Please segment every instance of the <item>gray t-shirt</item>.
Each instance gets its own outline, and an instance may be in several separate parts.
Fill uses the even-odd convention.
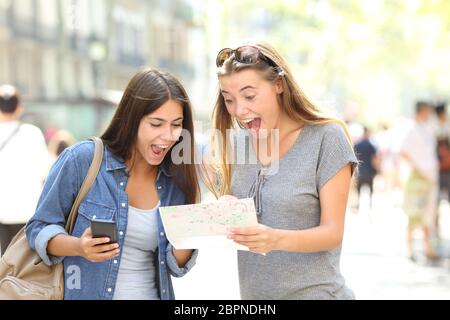
[[[294,145],[279,162],[276,174],[270,170],[268,175],[262,176],[258,174],[261,168],[260,163],[237,164],[233,166],[232,185],[232,194],[239,198],[251,197],[259,193],[257,206],[261,211],[258,215],[259,223],[278,229],[299,230],[312,228],[319,225],[321,213],[319,198],[319,191],[323,185],[347,164],[351,163],[353,172],[358,162],[352,147],[345,136],[343,128],[337,122],[320,125],[306,125],[300,133]],[[331,251],[310,253],[299,253],[283,251],[273,251],[264,255],[243,251],[238,251],[238,263],[241,299],[355,299],[352,290],[345,286],[345,281],[340,272],[340,260],[341,246]],[[248,133],[238,132],[237,137],[237,155],[245,154],[248,160],[252,157],[253,149],[249,143],[241,143]]]

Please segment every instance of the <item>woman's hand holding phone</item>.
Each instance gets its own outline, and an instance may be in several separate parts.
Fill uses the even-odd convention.
[[[86,259],[92,262],[102,262],[113,258],[119,255],[120,250],[118,243],[109,243],[110,239],[106,237],[94,238],[92,232],[91,228],[89,227],[84,232],[80,239],[79,246],[80,255]]]

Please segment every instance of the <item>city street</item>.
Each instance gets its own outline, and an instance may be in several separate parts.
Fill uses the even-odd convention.
[[[422,250],[422,244],[420,231],[415,236],[414,248],[418,253],[418,260],[415,264],[407,258],[405,235],[407,219],[399,207],[402,194],[393,192],[374,196],[374,207],[371,211],[367,206],[367,199],[362,199],[363,204],[359,213],[349,208],[347,212],[345,233],[341,261],[341,270],[349,285],[354,291],[357,299],[450,299],[450,208],[447,202],[442,202],[440,207],[441,215],[441,229],[442,240],[437,245],[437,249],[444,259],[430,264],[421,254]],[[183,278],[173,280],[177,299],[212,300],[220,299],[224,300],[240,298],[239,294],[235,252],[231,251],[221,252],[215,252],[211,250],[201,250],[197,263],[190,273]]]
[[[0,0],[0,249],[2,255],[21,225],[27,224],[28,245],[51,256],[70,256],[70,277],[77,286],[64,292],[67,299],[101,299],[124,295],[130,299],[148,298],[149,254],[165,249],[155,241],[177,240],[195,236],[184,248],[210,246],[200,250],[195,267],[184,277],[173,279],[176,300],[240,300],[236,249],[211,248],[217,234],[232,226],[257,224],[252,205],[248,217],[236,208],[201,211],[210,215],[183,220],[169,209],[168,219],[175,218],[174,231],[165,218],[163,227],[151,208],[189,203],[214,201],[205,184],[242,197],[253,197],[264,222],[291,230],[267,238],[285,249],[307,252],[281,254],[277,261],[256,254],[248,272],[267,282],[262,290],[270,291],[273,280],[307,289],[337,281],[342,288],[342,279],[333,277],[340,272],[357,300],[404,299],[450,299],[450,198],[436,206],[438,183],[441,193],[450,193],[450,148],[449,31],[450,0],[416,1],[303,0],[270,1],[172,0],[158,1],[56,0]],[[117,252],[106,255],[80,234],[100,220],[107,220],[111,235],[92,229],[93,237],[119,238]],[[84,197],[72,235],[81,237],[66,242],[54,224],[63,225],[78,194]],[[161,281],[167,278],[167,261],[161,256],[151,260]],[[103,157],[92,156],[91,137],[99,137],[104,142]],[[430,224],[413,232],[413,242],[407,243],[408,219],[417,224]],[[352,182],[346,214],[344,196],[348,190],[348,163],[352,168]],[[262,248],[250,233],[248,238],[234,237],[252,248]],[[328,262],[317,258],[316,251],[334,260],[331,273],[323,266]],[[323,222],[321,229],[304,232],[296,229],[315,227],[319,220]],[[171,292],[170,287],[160,288],[160,297]],[[92,182],[86,195],[81,181]],[[89,170],[97,161],[102,163],[98,170]],[[2,281],[2,293],[6,285],[20,281]],[[181,230],[191,232],[188,237],[176,233]],[[275,269],[263,273],[263,264]],[[340,266],[335,257],[341,247]],[[364,184],[360,199],[355,193]],[[94,266],[85,261],[103,261]],[[33,289],[20,294],[38,294]],[[414,255],[408,255],[412,243]]]

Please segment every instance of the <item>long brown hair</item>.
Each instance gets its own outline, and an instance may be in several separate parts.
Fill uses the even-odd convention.
[[[241,63],[235,60],[233,55],[218,68],[217,73],[218,77],[231,74],[244,69],[250,69],[257,70],[268,81],[275,82],[281,79],[284,91],[278,96],[278,102],[282,111],[292,119],[294,119],[301,124],[310,124],[315,125],[333,122],[338,123],[343,127],[349,142],[351,144],[351,139],[346,125],[342,120],[325,115],[304,93],[297,83],[287,63],[283,58],[272,46],[265,42],[246,43],[245,44],[257,47],[264,56],[269,59],[271,63],[267,61],[261,60],[255,64],[247,64]],[[231,117],[226,108],[224,99],[219,87],[213,113],[213,132],[219,131],[221,136],[218,140],[214,136],[212,141],[211,141],[213,152],[220,163],[209,166],[209,171],[215,173],[214,179],[214,183],[207,181],[208,188],[214,193],[216,197],[229,193],[231,185],[232,168],[229,156],[230,142],[227,138],[227,129],[239,127],[237,121]],[[218,145],[217,142],[221,140],[229,142]]]
[[[114,154],[120,157],[125,161],[131,159],[136,149],[137,136],[139,125],[143,117],[155,111],[168,101],[173,100],[181,104],[183,111],[183,120],[182,127],[190,133],[190,137],[191,159],[190,163],[183,163],[177,166],[170,160],[169,167],[170,172],[175,178],[175,182],[185,194],[186,199],[186,203],[191,204],[197,202],[199,197],[199,187],[194,160],[195,152],[194,129],[191,103],[185,90],[181,84],[173,75],[153,69],[145,69],[138,72],[130,81],[125,91],[111,122],[109,126],[101,137],[104,142]],[[163,162],[169,161],[170,150]],[[175,143],[174,147],[181,141],[180,140]]]

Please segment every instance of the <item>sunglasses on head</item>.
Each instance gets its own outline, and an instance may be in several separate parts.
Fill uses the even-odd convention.
[[[235,49],[227,48],[222,49],[218,54],[216,60],[216,66],[221,67],[227,59],[234,55],[234,60],[240,63],[245,64],[252,65],[256,64],[261,61],[265,61],[267,63],[272,66],[276,66],[275,63],[268,58],[256,47],[248,45],[244,45],[246,46],[241,46]]]

